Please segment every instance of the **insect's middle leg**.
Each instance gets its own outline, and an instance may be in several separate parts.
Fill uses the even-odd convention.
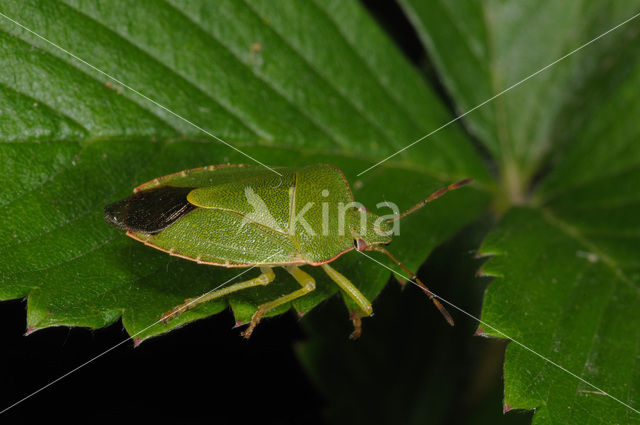
[[[188,309],[194,308],[198,305],[221,297],[237,291],[256,286],[263,286],[268,284],[274,280],[275,276],[272,267],[261,267],[261,273],[258,277],[231,285],[225,288],[214,291],[200,297],[186,299],[184,303],[167,312],[162,315],[162,320],[166,323],[169,319],[177,317],[180,314]]]
[[[250,325],[242,334],[242,337],[249,338],[264,314],[281,305],[294,300],[307,294],[316,288],[315,279],[303,271],[297,266],[287,266],[285,268],[296,280],[302,287],[302,288],[291,293],[259,306],[257,311],[253,315]]]
[[[346,292],[349,296],[361,309],[351,314],[351,319],[354,325],[354,330],[350,337],[352,339],[357,339],[361,334],[361,318],[372,315],[373,310],[370,301],[343,275],[327,264],[322,264],[321,266],[329,276],[342,290]]]

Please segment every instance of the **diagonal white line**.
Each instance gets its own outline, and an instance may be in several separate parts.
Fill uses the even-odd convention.
[[[638,13],[624,21],[589,41],[576,48],[568,53],[516,83],[498,93],[490,98],[479,104],[427,134],[423,136],[401,149],[366,169],[360,172],[357,176],[360,176],[411,147],[462,118],[472,112],[532,78],[570,56],[624,25],[640,16],[640,13]]]
[[[273,172],[281,176],[282,174],[239,149],[217,136],[164,106],[109,74],[105,72],[55,43],[51,41],[4,14],[0,11],[0,15],[9,21],[70,56],[85,65],[141,97],[167,112],[197,129],[207,135],[264,167]]]
[[[127,342],[166,319],[167,318],[162,318],[106,350],[83,363],[33,392],[26,396],[0,411],[0,416],[4,413],[34,396],[49,387],[103,356]],[[195,303],[200,299],[215,291],[249,271],[260,265],[259,263],[250,267],[202,295],[185,304],[181,309],[175,311],[166,317],[169,317],[188,308],[191,304]],[[272,254],[262,262],[265,263],[276,254]]]
[[[640,411],[631,406],[608,393],[591,383],[560,365],[506,334],[493,326],[471,314],[431,291],[431,292],[436,298],[464,314],[480,323],[486,327],[498,333],[507,339],[518,345],[556,367],[572,376],[603,394],[638,414],[640,414]],[[395,274],[417,286],[422,290],[418,284],[409,277],[392,269],[364,252],[355,250],[356,251]]]

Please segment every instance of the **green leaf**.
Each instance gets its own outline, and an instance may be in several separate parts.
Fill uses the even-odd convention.
[[[550,360],[638,410],[640,397],[640,368],[638,364],[640,329],[640,217],[636,212],[640,201],[640,130],[637,124],[640,108],[637,95],[640,84],[640,64],[637,47],[640,40],[640,23],[636,19],[465,117],[466,124],[498,161],[505,198],[523,206],[509,208],[483,244],[479,253],[492,256],[482,273],[499,277],[488,287],[483,308],[481,330],[486,336],[510,337],[549,360],[543,360],[513,342],[508,346],[505,363],[505,408],[536,409],[533,423],[639,423],[640,414],[551,364]],[[482,2],[433,1],[429,6],[417,1],[405,0],[403,4],[433,56],[444,82],[461,111],[470,109],[639,12],[640,2]]]
[[[163,312],[238,275],[240,270],[208,267],[168,256],[133,241],[103,222],[102,206],[129,194],[134,186],[162,175],[207,164],[249,162],[248,158],[214,140],[175,115],[170,110],[271,166],[329,162],[341,168],[351,182],[357,199],[373,207],[378,201],[393,200],[405,209],[444,184],[465,177],[475,177],[477,185],[456,192],[404,223],[404,236],[393,242],[394,253],[416,269],[432,249],[485,209],[491,182],[483,165],[460,129],[452,126],[426,145],[400,156],[358,179],[356,173],[420,136],[450,116],[416,71],[356,2],[236,2],[112,2],[71,1],[39,2],[3,2],[1,12],[160,104],[161,108],[8,20],[0,18],[0,160],[3,185],[0,190],[0,298],[28,297],[27,323],[31,330],[57,325],[102,327],[121,318],[126,330],[140,340],[232,306],[237,320],[247,322],[257,305],[294,289],[297,285],[278,270],[277,281],[266,288],[245,291],[186,313],[166,326],[156,323]],[[369,296],[374,299],[390,275],[355,252],[337,261],[336,266]],[[319,289],[294,305],[303,313],[337,291],[323,274],[311,269]],[[258,271],[250,271],[236,281],[254,276]],[[313,24],[313,37],[307,30]]]
[[[584,124],[567,149],[559,154],[556,167],[542,183],[537,194],[538,207],[516,209],[508,213],[481,250],[497,255],[484,270],[502,276],[487,292],[483,317],[487,322],[627,404],[635,407],[640,394],[640,368],[637,363],[640,337],[640,318],[637,313],[640,305],[640,221],[635,210],[640,203],[640,150],[637,143],[640,132],[635,121],[640,109],[635,93],[640,85],[640,62],[631,47],[618,58],[621,65],[616,72],[610,73],[601,87],[590,85],[593,115],[579,118]],[[536,419],[540,422],[629,423],[640,421],[640,416],[590,386],[528,354],[514,344],[509,346],[505,368],[505,403],[514,406],[537,409]]]
[[[525,0],[516,2],[439,0],[428,2],[417,0],[400,0],[426,46],[444,84],[453,98],[457,112],[461,114],[498,95],[495,99],[466,116],[464,122],[496,160],[508,195],[519,202],[524,199],[532,178],[544,165],[548,155],[568,141],[557,138],[557,134],[565,131],[561,116],[571,104],[570,114],[581,106],[582,100],[577,97],[576,90],[591,83],[590,79],[609,68],[613,57],[630,44],[629,40],[637,30],[637,22],[632,22],[569,56],[510,90],[513,86],[631,17],[640,10],[640,1],[594,2],[588,0],[546,1]]]
[[[637,359],[640,321],[637,314],[638,308],[637,240],[634,249],[628,238],[610,233],[595,235],[587,228],[581,229],[558,219],[552,212],[521,208],[509,213],[483,246],[482,251],[498,255],[484,267],[485,273],[503,276],[490,286],[485,298],[482,320],[500,332],[481,325],[487,335],[501,336],[505,334],[624,402],[633,406],[639,392]],[[636,414],[597,390],[511,342],[507,350],[505,366],[505,406],[536,409],[535,423],[632,423]],[[623,243],[631,252],[622,256],[597,240],[619,238]]]
[[[542,69],[637,13],[640,2],[538,1],[400,1],[426,48],[455,111],[461,114],[494,97],[489,103],[358,178],[357,173],[453,119],[437,95],[357,2],[340,0],[295,2],[233,1],[98,2],[98,1],[3,2],[0,11],[96,67],[92,68],[3,17],[0,22],[0,299],[28,297],[27,323],[32,330],[56,325],[102,327],[121,318],[127,331],[141,340],[231,306],[238,320],[246,322],[258,305],[297,287],[281,270],[270,287],[245,291],[186,313],[166,326],[155,323],[163,312],[234,277],[241,271],[197,265],[142,246],[103,222],[102,206],[129,194],[134,186],[162,175],[207,164],[250,162],[248,158],[203,133],[193,123],[266,164],[293,166],[327,161],[344,170],[358,200],[371,207],[385,199],[406,208],[444,184],[470,176],[476,184],[450,194],[403,221],[402,234],[391,244],[394,254],[415,270],[433,249],[475,220],[492,227],[479,252],[491,257],[481,272],[498,277],[488,287],[481,315],[483,335],[512,338],[634,408],[639,406],[640,217],[636,210],[640,202],[639,56],[640,20],[631,21],[549,67]],[[535,409],[534,423],[639,423],[639,414],[511,341],[504,360],[505,409]],[[345,312],[324,327],[308,323],[312,338],[302,359],[319,384],[330,390],[340,382],[317,366],[323,353],[344,353],[355,384],[375,386],[351,365],[358,356],[378,352],[392,355],[400,334],[388,330],[404,301],[393,298],[366,326],[373,328],[372,346],[339,347],[330,325],[349,327]],[[389,272],[354,252],[334,264],[372,300],[389,280]],[[338,291],[320,272],[309,270],[318,281],[318,290],[293,305],[304,314]],[[473,145],[472,138],[484,149],[498,180],[489,176]],[[439,393],[430,387],[416,393],[447,401],[453,399],[452,386]],[[449,301],[473,307],[459,283]],[[444,344],[442,367],[450,367],[448,354],[461,344]],[[382,362],[364,372],[387,379]],[[441,404],[430,402],[428,412],[444,416]],[[418,405],[400,397],[393,402],[402,408]],[[381,391],[369,391],[363,405],[372,403]],[[165,109],[125,87],[123,83],[163,105]],[[410,376],[405,367],[396,368],[401,376]],[[486,217],[489,202],[494,216]]]

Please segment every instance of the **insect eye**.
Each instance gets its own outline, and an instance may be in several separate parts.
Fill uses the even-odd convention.
[[[359,238],[358,238],[354,240],[354,245],[357,251],[361,251],[360,252],[365,250],[369,247],[368,246],[364,240]]]

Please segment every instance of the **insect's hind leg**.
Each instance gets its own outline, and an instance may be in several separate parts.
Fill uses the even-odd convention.
[[[349,296],[360,308],[360,310],[352,313],[351,318],[354,326],[354,330],[350,336],[351,339],[356,339],[360,337],[361,333],[361,318],[372,315],[373,310],[370,301],[344,276],[327,264],[320,265],[329,276],[342,290],[346,292]]]
[[[303,271],[297,266],[286,266],[285,268],[295,279],[302,287],[302,288],[291,293],[259,306],[257,311],[253,315],[249,327],[242,333],[242,337],[249,338],[262,317],[271,310],[281,305],[294,300],[311,292],[316,288],[315,279]]]
[[[274,280],[275,274],[271,267],[261,267],[261,273],[258,277],[231,285],[225,288],[210,292],[200,297],[186,299],[184,303],[163,314],[161,318],[166,324],[169,320],[176,317],[188,309],[192,309],[201,304],[221,297],[237,291],[256,286],[265,286]]]

